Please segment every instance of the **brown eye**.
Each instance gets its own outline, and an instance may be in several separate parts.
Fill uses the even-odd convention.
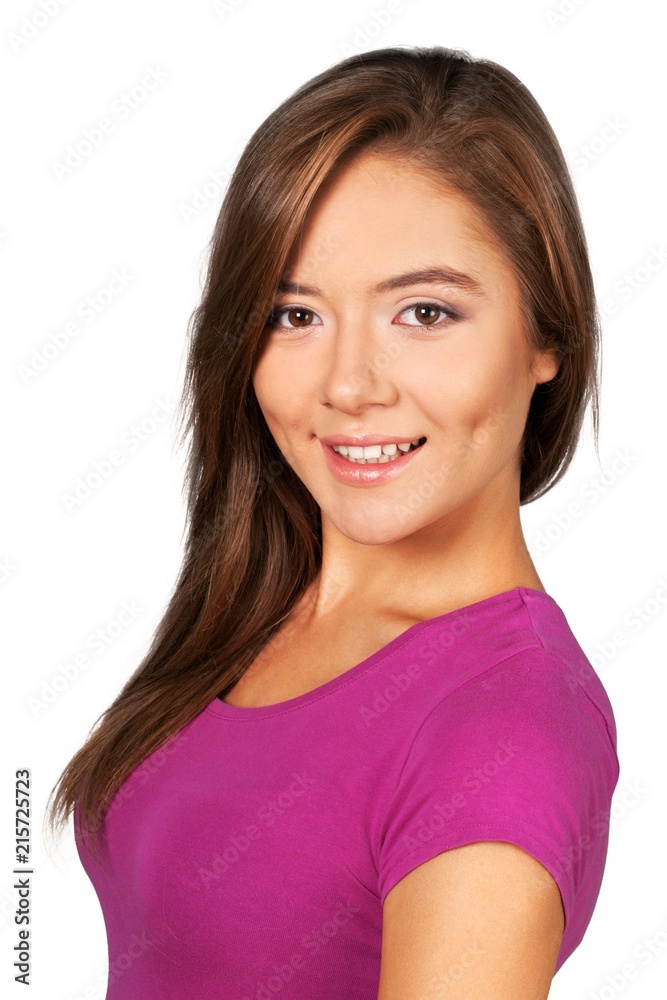
[[[416,315],[419,319],[421,321],[427,325],[430,325],[438,320],[439,313],[443,311],[434,305],[426,304],[421,304],[416,307]]]
[[[312,324],[313,316],[314,315],[312,311],[302,308],[293,308],[286,311],[289,324],[295,326],[308,326]]]
[[[320,325],[317,316],[313,311],[306,308],[298,306],[294,307],[285,306],[276,308],[273,310],[269,318],[268,325],[273,328],[296,329],[306,328],[312,325]]]
[[[401,325],[414,328],[426,328],[431,326],[440,330],[449,326],[461,318],[460,314],[451,307],[434,302],[422,301],[407,307],[398,315],[404,318]]]

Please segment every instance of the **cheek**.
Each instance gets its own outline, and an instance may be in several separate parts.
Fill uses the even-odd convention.
[[[473,445],[512,451],[520,439],[523,431],[529,398],[526,394],[526,380],[522,370],[520,358],[503,354],[480,351],[475,358],[466,351],[458,358],[450,358],[441,367],[429,371],[428,380],[422,382],[422,399],[431,401],[428,406],[432,420],[449,434],[449,442],[468,453]]]
[[[480,392],[477,402],[472,433],[474,439],[478,442],[494,439],[499,445],[505,440],[511,448],[515,447],[523,432],[526,414],[524,381],[520,376],[517,366],[509,367],[499,365],[486,385],[486,392]]]
[[[306,381],[308,374],[297,370],[282,357],[280,351],[269,350],[265,352],[255,367],[252,383],[258,403],[271,432],[280,446],[286,441],[285,436],[302,426],[308,411],[307,403],[310,389]]]

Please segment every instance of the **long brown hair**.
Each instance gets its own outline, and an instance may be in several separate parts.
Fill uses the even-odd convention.
[[[373,149],[403,157],[464,193],[480,209],[501,244],[519,282],[527,333],[535,347],[556,350],[561,361],[556,377],[535,389],[524,431],[520,500],[523,505],[542,495],[562,477],[574,454],[586,407],[590,402],[597,445],[599,332],[590,267],[576,196],[558,141],[533,96],[515,76],[497,64],[441,47],[385,48],[347,58],[313,78],[280,105],[256,130],[239,160],[215,226],[202,300],[191,316],[185,384],[180,406],[183,438],[188,435],[187,534],[181,571],[148,653],[63,772],[52,793],[48,816],[51,827],[61,827],[76,804],[82,831],[96,851],[99,823],[109,802],[129,774],[239,678],[288,614],[321,566],[321,525],[318,505],[280,453],[259,409],[251,383],[252,367],[278,285],[317,192],[336,169],[363,150]]]

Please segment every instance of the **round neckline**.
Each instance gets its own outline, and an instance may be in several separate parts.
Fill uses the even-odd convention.
[[[557,607],[556,602],[547,592],[528,587],[519,586],[436,616],[414,623],[375,652],[339,675],[311,690],[295,697],[268,705],[254,706],[242,706],[229,704],[216,696],[205,711],[227,719],[246,720],[261,719],[299,709],[331,694],[370,670],[380,661],[426,629],[438,623],[461,615],[493,608],[498,604],[506,603],[518,595],[525,604],[525,597],[542,599]]]

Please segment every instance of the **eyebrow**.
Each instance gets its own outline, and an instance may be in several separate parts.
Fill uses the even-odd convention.
[[[438,267],[414,270],[393,276],[369,288],[369,292],[378,294],[420,283],[435,284],[455,287],[474,295],[481,296],[485,294],[482,285],[472,277],[456,270]],[[278,292],[293,294],[302,294],[316,296],[322,296],[323,292],[315,286],[305,285],[285,280],[281,280],[278,285]]]

